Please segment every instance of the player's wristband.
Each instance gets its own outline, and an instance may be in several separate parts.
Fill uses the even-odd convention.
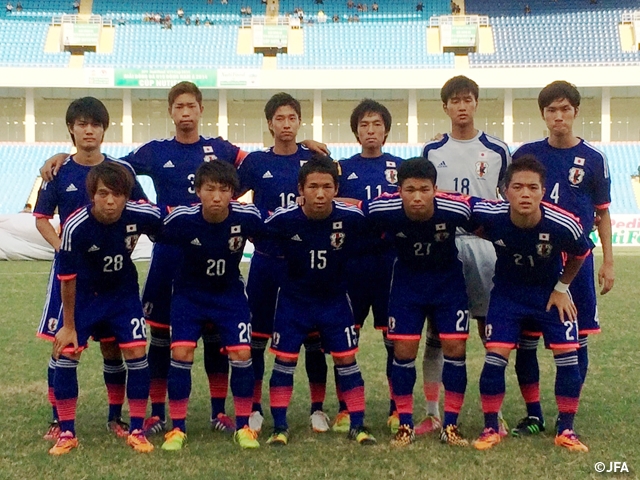
[[[569,288],[569,284],[564,283],[560,281],[558,281],[554,288],[554,290],[560,293],[567,293]]]

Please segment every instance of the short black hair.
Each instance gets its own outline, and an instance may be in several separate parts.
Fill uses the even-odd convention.
[[[473,95],[476,101],[479,99],[479,87],[476,82],[466,76],[460,75],[461,76],[456,76],[448,80],[443,86],[440,93],[441,99],[444,104],[447,104],[450,99],[459,94],[469,93]]]
[[[358,123],[369,113],[379,114],[383,121],[385,127],[385,131],[388,135],[391,129],[392,117],[388,109],[382,104],[374,100],[366,98],[362,100],[355,108],[352,113],[350,119],[351,130],[358,139]]]
[[[432,162],[423,157],[415,157],[403,161],[398,168],[398,185],[401,186],[405,180],[413,178],[432,180],[433,185],[436,185],[437,177],[437,172],[435,167]]]
[[[131,196],[131,193],[133,189],[135,181],[133,174],[125,167],[119,163],[114,161],[104,161],[89,170],[86,180],[86,188],[90,198],[93,199],[97,191],[99,181],[102,181],[105,186],[111,190],[117,195],[124,195],[128,200]]]
[[[66,112],[65,121],[68,127],[72,127],[78,119],[90,122],[96,122],[102,125],[105,132],[108,128],[110,123],[110,119],[108,111],[106,107],[101,101],[94,97],[82,97],[71,102]],[[75,145],[75,136],[71,133],[71,137],[74,145]]]
[[[522,171],[537,173],[540,177],[541,184],[544,188],[546,180],[546,168],[534,155],[526,154],[513,161],[507,168],[505,173],[504,182],[505,187],[508,187],[514,174]]]
[[[305,183],[308,176],[313,173],[323,173],[330,174],[332,177],[337,190],[339,185],[338,174],[338,168],[336,163],[332,158],[322,154],[316,153],[300,168],[298,176],[298,183],[299,187],[304,188]]]
[[[283,106],[291,106],[301,120],[301,107],[300,102],[289,94],[284,92],[281,92],[274,95],[269,99],[264,108],[265,117],[267,121],[271,121],[275,115],[277,109]]]
[[[193,94],[195,97],[198,104],[202,106],[202,98],[203,98],[201,90],[192,82],[186,81],[182,81],[175,85],[171,88],[168,94],[168,103],[170,110],[177,97],[183,94]]]
[[[576,86],[568,82],[559,80],[551,83],[544,87],[540,92],[538,96],[538,103],[541,113],[553,102],[565,99],[575,108],[580,107],[581,96]]]
[[[218,183],[225,186],[229,186],[233,190],[234,194],[240,191],[240,184],[238,175],[236,169],[229,163],[218,160],[214,160],[209,162],[205,162],[200,165],[195,174],[194,187],[199,190],[204,184],[206,182]]]

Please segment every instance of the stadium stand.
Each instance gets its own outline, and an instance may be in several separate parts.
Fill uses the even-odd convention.
[[[49,26],[48,22],[40,22],[9,20],[0,20],[0,62],[0,66],[9,67],[65,67],[69,64],[70,52],[45,53],[44,48]]]
[[[426,22],[384,22],[374,26],[363,24],[318,24],[305,30],[305,55],[278,54],[278,68],[350,69],[355,68],[454,68],[454,55],[449,53],[441,55],[428,54],[426,47]]]
[[[33,144],[11,143],[0,143],[0,214],[18,213],[21,209],[27,198],[44,160],[55,153],[68,150],[69,145],[62,143]],[[593,145],[607,154],[612,182],[612,201],[611,212],[615,214],[640,214],[630,177],[638,173],[638,164],[640,157],[640,144],[636,141]],[[410,144],[387,144],[384,151],[403,158],[409,158],[420,154],[422,145]],[[358,144],[336,144],[331,146],[332,156],[337,159],[346,158],[358,153],[361,148]],[[103,152],[115,157],[123,157],[133,149],[136,145],[114,144],[104,144]],[[138,178],[151,201],[155,201],[155,191],[149,177],[142,176]],[[240,145],[245,151],[254,151],[260,149],[263,145],[253,144]],[[512,146],[512,151],[517,146]]]
[[[601,10],[590,12],[574,12],[551,15],[526,15],[490,18],[494,34],[495,53],[489,54],[473,53],[469,55],[469,62],[472,67],[545,66],[582,66],[637,65],[640,61],[640,51],[626,52],[621,49],[618,27],[622,14],[622,10]]]
[[[116,27],[114,51],[110,54],[87,52],[85,56],[85,67],[118,67],[122,68],[141,67],[174,67],[178,65],[182,68],[210,68],[214,66],[218,68],[261,68],[263,56],[256,54],[240,55],[236,54],[237,46],[237,26],[230,25],[196,28],[184,25],[174,25],[171,30],[165,30],[156,25],[131,24]]]
[[[547,14],[561,14],[583,11],[599,11],[621,9],[633,9],[638,8],[638,4],[637,0],[598,0],[593,4],[588,0],[523,0],[519,1],[505,0],[496,0],[489,2],[485,0],[465,0],[465,10],[467,14],[477,14],[488,15],[492,17],[511,16],[523,15],[525,5],[529,6],[532,16]]]
[[[32,19],[39,20],[45,19],[50,20],[50,17],[54,15],[69,14],[75,13],[72,0],[22,0],[21,2],[23,9],[20,13],[14,8],[11,14],[7,15],[7,18],[26,20]],[[17,2],[14,0],[12,4],[17,5]]]
[[[93,0],[93,13],[105,15],[112,17],[119,14],[123,14],[125,19],[135,21],[141,20],[143,12],[169,14],[175,19],[178,6],[184,10],[186,16],[196,16],[209,18],[215,21],[225,21],[228,15],[240,19],[240,7],[250,6],[254,15],[264,15],[265,5],[259,0],[246,0],[224,4],[219,1],[214,1],[210,4],[202,0],[185,0],[178,2],[171,0],[144,0],[133,2],[123,2],[119,0]],[[378,12],[373,12],[371,6],[375,0],[367,1],[368,7],[368,12],[360,12],[353,8],[347,8],[347,0],[330,0],[320,5],[316,4],[314,0],[280,0],[279,15],[292,14],[295,9],[302,9],[306,18],[310,16],[316,16],[320,9],[330,18],[334,15],[339,15],[341,19],[346,20],[348,16],[357,13],[361,21],[383,21],[389,19],[427,19],[433,15],[450,14],[450,0],[431,0],[423,3],[423,8],[421,12],[416,11],[417,2],[409,2],[405,0],[376,0],[379,7]]]

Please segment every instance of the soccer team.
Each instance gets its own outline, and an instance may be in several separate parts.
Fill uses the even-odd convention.
[[[135,451],[152,451],[148,436],[166,430],[166,393],[172,425],[161,448],[175,451],[184,447],[194,350],[201,336],[211,395],[211,428],[229,432],[242,448],[256,448],[263,420],[261,392],[267,341],[276,359],[268,385],[274,428],[266,443],[277,447],[289,444],[287,413],[299,351],[304,343],[311,398],[310,422],[314,432],[338,431],[364,446],[377,441],[364,424],[364,383],[356,358],[360,330],[371,308],[375,327],[383,332],[390,395],[388,424],[394,435],[390,444],[400,447],[414,443],[416,434],[438,432],[443,443],[468,446],[456,424],[467,386],[466,349],[470,318],[475,318],[487,352],[479,386],[486,427],[472,446],[481,450],[493,447],[506,435],[522,436],[544,432],[546,425],[540,404],[537,346],[542,335],[556,362],[556,444],[574,451],[588,451],[572,428],[588,366],[587,335],[599,332],[590,230],[597,227],[603,247],[603,264],[597,275],[604,294],[613,287],[614,277],[609,213],[610,185],[606,157],[573,134],[572,125],[581,105],[579,91],[565,81],[552,82],[539,93],[539,108],[549,130],[549,138],[520,146],[512,160],[506,144],[474,128],[479,91],[474,81],[460,75],[449,80],[440,91],[444,110],[451,120],[451,132],[426,145],[422,157],[404,161],[381,151],[391,128],[391,113],[377,101],[363,100],[353,111],[350,125],[363,151],[338,163],[330,159],[323,144],[295,140],[301,121],[300,103],[285,92],[272,96],[264,110],[275,146],[249,155],[224,140],[201,137],[198,132],[203,96],[194,84],[182,81],[169,91],[169,113],[177,129],[174,139],[149,142],[119,161],[101,154],[101,143],[110,118],[103,104],[90,96],[71,103],[65,119],[78,153],[51,158],[41,170],[44,180],[34,213],[38,230],[56,251],[39,335],[54,342],[48,377],[53,419],[45,438],[55,441],[50,454],[66,454],[78,445],[74,422],[78,394],[77,365],[90,336],[100,342],[109,404],[107,429],[124,438]],[[518,380],[528,415],[509,431],[500,413],[509,354],[515,347]],[[417,352],[426,319],[427,323],[423,372],[427,416],[414,427],[413,404]],[[141,233],[156,241],[141,301],[132,252]],[[332,426],[324,410],[327,373],[326,354],[332,354],[339,410]],[[157,206],[148,203],[134,175],[150,175],[157,193]],[[246,286],[238,267],[248,238],[255,246]],[[229,382],[234,402],[235,422],[224,411]],[[60,237],[48,222],[57,208],[63,227]],[[121,419],[125,393],[129,401],[130,425]],[[233,200],[251,189],[253,206]],[[440,384],[444,385],[444,417],[439,412]],[[150,417],[145,420],[148,397],[152,404]],[[152,333],[147,353],[147,322]]]

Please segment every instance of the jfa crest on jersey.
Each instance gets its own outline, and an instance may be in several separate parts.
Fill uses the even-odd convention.
[[[569,171],[569,181],[572,185],[576,185],[580,184],[583,180],[585,175],[584,169],[575,167],[572,167]]]

